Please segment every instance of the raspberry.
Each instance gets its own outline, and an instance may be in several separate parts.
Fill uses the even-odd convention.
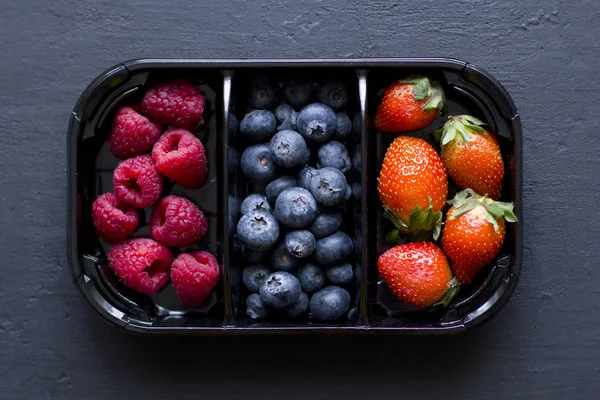
[[[147,295],[152,295],[162,288],[169,281],[169,272],[173,259],[172,255],[168,248],[157,242],[151,239],[143,238],[135,238],[116,243],[111,248],[108,254],[108,258],[109,266],[122,283],[134,290]]]
[[[163,179],[156,168],[150,155],[142,155],[128,159],[119,164],[114,172],[113,181],[114,193],[117,198],[124,202],[140,208],[148,207],[157,201],[162,191],[162,183]]]
[[[152,158],[156,166],[160,173],[172,179],[177,183],[186,188],[191,189],[199,188],[204,182],[207,172],[204,148],[200,140],[190,132],[184,129],[170,129],[158,139],[153,148],[152,153]]]
[[[137,112],[131,107],[126,106],[119,109],[114,119],[109,140],[110,144],[110,150],[114,156],[121,159],[125,159],[148,151],[158,139],[162,132],[161,126],[152,122],[147,118]]]
[[[92,215],[97,233],[101,238],[107,242],[113,242],[125,239],[133,234],[137,228],[139,220],[138,211],[134,207],[119,200],[111,193],[105,193],[98,197],[94,202],[92,208]]]
[[[187,307],[196,307],[201,305],[210,294],[215,287],[219,279],[219,269],[217,259],[211,254],[204,251],[194,251],[196,252],[183,253],[178,256],[173,263],[171,271],[171,279],[176,292],[183,305]]]
[[[207,219],[199,208],[189,200],[175,195],[169,195],[164,198],[157,204],[152,212],[150,226],[152,236],[160,242],[168,246],[177,247],[183,247],[193,245],[203,237],[207,230]]]
[[[147,91],[141,103],[143,113],[159,123],[171,125],[177,127],[193,130],[197,129],[202,120],[205,103],[204,97],[193,83],[188,80],[172,80],[155,85]]]

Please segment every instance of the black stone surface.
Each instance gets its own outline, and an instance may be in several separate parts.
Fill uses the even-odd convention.
[[[279,0],[152,2],[151,1],[1,1],[0,7],[0,399],[87,399],[244,398],[370,399],[375,398],[546,399],[597,399],[600,386],[600,268],[599,264],[600,148],[600,3],[596,1],[456,1],[423,0],[418,2],[374,1],[348,2],[340,0],[283,2]],[[522,279],[509,305],[489,324],[464,335],[452,337],[294,337],[152,338],[127,335],[103,322],[86,304],[70,281],[66,253],[66,130],[71,108],[89,81],[109,66],[136,57],[260,58],[275,57],[359,57],[363,56],[449,56],[467,60],[493,73],[508,89],[520,110],[524,132],[524,261]]]

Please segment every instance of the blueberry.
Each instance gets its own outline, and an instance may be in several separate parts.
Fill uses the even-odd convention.
[[[292,114],[294,110],[290,105],[286,104],[282,104],[276,107],[275,112],[274,111],[275,116],[279,122],[282,122],[288,119],[291,119]]]
[[[337,123],[334,111],[329,107],[320,103],[312,103],[301,109],[297,118],[297,131],[306,139],[315,142],[324,142],[330,139],[335,132]]]
[[[356,321],[358,316],[357,308],[356,307],[352,307],[348,312],[347,316],[350,321]]]
[[[262,284],[259,291],[262,302],[265,306],[280,309],[292,305],[297,301],[301,293],[301,287],[300,283],[296,277],[289,273],[284,271],[279,271],[268,275]]]
[[[313,176],[317,173],[316,169],[309,166],[308,166],[301,169],[298,176],[298,186],[307,190],[310,190],[310,184]]]
[[[354,170],[358,171],[362,171],[362,149],[360,144],[358,145],[357,145],[354,151],[352,162],[352,163]]]
[[[317,91],[317,100],[320,102],[325,104],[335,110],[339,110],[346,106],[348,99],[348,90],[347,85],[340,81],[334,81],[326,83],[320,85]]]
[[[236,134],[237,134],[239,129],[240,123],[237,118],[233,113],[229,113],[228,122],[228,139],[230,143],[231,144],[235,143]]]
[[[343,203],[345,200],[347,189],[347,182],[343,173],[337,169],[329,167],[325,167],[318,170],[316,175],[313,176],[311,180],[310,192],[314,197],[316,201],[325,206],[334,206]]]
[[[248,247],[244,246],[242,252],[243,255],[245,260],[248,264],[259,264],[266,260],[268,253],[269,252],[265,251],[254,250]]]
[[[285,245],[285,242],[281,242],[274,250],[271,258],[271,262],[270,267],[275,271],[279,271],[294,272],[298,264],[299,260],[295,257],[290,254]]]
[[[280,124],[278,125],[277,130],[294,130],[296,127],[297,117],[297,113],[291,106],[286,104],[282,104],[277,107],[275,111],[275,115]]]
[[[271,78],[262,76],[263,77],[256,77],[251,80],[248,100],[250,107],[258,109],[271,109],[275,107],[279,101],[281,91],[279,85],[273,80]]]
[[[352,123],[350,119],[346,113],[341,112],[336,114],[336,131],[334,135],[334,139],[345,139],[351,133],[352,129]]]
[[[362,119],[360,113],[356,114],[352,121],[352,134],[356,136],[360,136],[361,135],[362,125]]]
[[[288,119],[282,122],[277,126],[277,130],[279,131],[286,130],[296,130],[297,126],[297,112],[294,111],[290,119]]]
[[[252,293],[246,300],[247,315],[253,319],[263,319],[268,317],[268,311],[265,307],[258,293]]]
[[[325,282],[325,275],[321,269],[317,266],[309,263],[301,267],[298,271],[296,275],[300,283],[303,290],[308,293],[312,293],[322,288]]]
[[[343,264],[326,268],[325,273],[327,278],[332,284],[337,285],[343,285],[347,284],[351,282],[354,276],[353,269],[350,263],[345,263]]]
[[[243,153],[241,159],[241,168],[246,178],[252,182],[259,183],[268,183],[276,177],[277,171],[277,166],[270,151],[268,142],[249,146]]]
[[[273,246],[279,237],[279,227],[277,221],[270,213],[263,211],[256,211],[243,215],[238,223],[237,228],[237,234],[240,241],[246,246],[254,250],[266,250]]]
[[[297,258],[306,258],[312,254],[316,246],[316,240],[313,234],[308,230],[295,230],[287,233],[285,237],[285,244],[288,251],[291,255]]]
[[[344,262],[351,254],[354,248],[354,245],[350,237],[345,232],[338,231],[332,235],[318,240],[314,253],[314,258],[316,262],[322,265],[335,265]]]
[[[232,244],[233,242],[233,252],[235,256],[239,256],[243,254],[244,247],[243,245],[235,235],[233,238]],[[236,224],[233,225],[236,226]]]
[[[273,156],[274,161],[279,165],[286,168],[302,165],[306,160],[306,156],[308,149],[304,138],[296,132],[292,130],[283,130],[274,135],[270,143],[270,150]]]
[[[290,130],[295,130],[296,128],[295,122],[294,124],[292,124],[292,120],[285,120],[284,122],[280,123],[277,127],[277,131]]]
[[[351,167],[351,163],[349,154],[345,146],[337,141],[333,140],[321,146],[318,151],[318,162],[317,166],[320,168],[329,167],[338,169],[343,173],[347,173]]]
[[[347,183],[347,187],[346,194],[344,200],[346,202],[350,200],[352,196],[352,188],[349,183],[348,185]]]
[[[301,292],[300,296],[296,302],[282,310],[285,316],[293,318],[306,314],[309,306],[309,298],[306,292]]]
[[[277,129],[277,122],[275,116],[271,111],[265,110],[255,110],[248,113],[241,122],[240,129],[242,136],[251,141],[258,142],[267,139],[275,133]]]
[[[283,176],[274,180],[267,185],[265,189],[266,197],[271,204],[275,204],[276,199],[283,190],[293,187],[297,187],[297,181],[295,177],[291,176]]]
[[[321,321],[330,321],[335,320],[342,316],[348,309],[351,299],[349,292],[344,289],[336,286],[328,286],[313,295],[310,302],[310,311],[315,318]]]
[[[242,215],[244,215],[254,211],[266,211],[268,212],[272,209],[267,199],[267,197],[261,194],[256,194],[256,193],[248,196],[244,199],[241,205],[241,211]]]
[[[316,239],[320,239],[329,236],[338,231],[342,223],[342,216],[339,212],[324,210],[318,214],[310,227],[311,232],[312,232]]]
[[[238,169],[240,161],[240,155],[238,151],[231,147],[228,147],[228,176],[231,182],[235,180],[235,174]]]
[[[241,278],[241,272],[240,268],[235,266],[231,266],[229,270],[229,278],[230,284],[232,288],[237,290],[239,286]]]
[[[228,214],[229,232],[232,233],[236,224],[235,224],[240,215],[240,203],[239,199],[233,196],[229,195],[228,198]]]
[[[283,98],[289,105],[298,110],[307,104],[313,99],[315,90],[313,83],[307,79],[299,78],[301,79],[292,79],[284,84],[283,89]]]
[[[361,197],[362,187],[359,183],[353,183],[352,186],[352,194],[355,200],[358,201],[359,201]]]
[[[245,268],[242,273],[242,280],[248,291],[253,292],[258,292],[261,284],[270,272],[268,268],[262,265],[250,265]]]
[[[316,202],[311,193],[304,189],[296,187],[284,190],[278,197],[275,203],[275,209],[274,213],[278,221],[287,226],[293,228],[301,228],[307,226],[313,221],[317,213],[317,207]]]

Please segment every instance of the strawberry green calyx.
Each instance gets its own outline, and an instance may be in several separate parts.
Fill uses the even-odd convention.
[[[384,205],[384,217],[392,222],[397,229],[392,231],[387,235],[386,240],[390,243],[397,244],[400,238],[398,234],[411,234],[417,239],[424,239],[423,233],[427,233],[432,231],[432,235],[435,241],[438,239],[441,232],[442,212],[440,211],[434,212],[430,201],[429,205],[425,210],[421,210],[420,206],[417,205],[411,214],[408,222],[404,221],[388,207]]]
[[[449,143],[460,137],[465,143],[469,141],[471,131],[481,134],[487,134],[486,130],[482,126],[486,125],[484,122],[474,117],[467,115],[462,115],[458,116],[449,116],[448,120],[441,129],[434,131],[434,137],[444,146]]]
[[[432,305],[432,310],[438,307],[446,308],[459,291],[460,289],[460,283],[456,277],[453,277],[447,284],[448,288],[447,292],[442,296],[442,298]]]
[[[510,223],[515,223],[519,221],[514,213],[514,204],[512,203],[495,201],[486,196],[480,196],[471,189],[465,189],[457,194],[449,203],[455,208],[451,215],[448,216],[448,219],[452,220],[472,210],[480,205],[483,206],[486,211],[486,220],[493,225],[496,232],[500,229],[495,218],[502,218]]]
[[[414,84],[413,91],[414,98],[418,101],[427,100],[427,101],[423,107],[423,111],[437,110],[439,114],[445,108],[445,98],[444,93],[440,85],[434,81],[432,82],[428,77],[414,76],[400,81],[399,83]]]

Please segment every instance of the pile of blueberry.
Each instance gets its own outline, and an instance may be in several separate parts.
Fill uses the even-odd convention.
[[[249,110],[240,122],[236,142],[245,144],[239,165],[245,182],[250,183],[251,193],[241,202],[241,216],[236,227],[236,238],[242,245],[246,265],[242,272],[242,280],[249,294],[246,300],[246,314],[254,319],[310,316],[319,321],[335,321],[346,315],[351,319],[355,309],[350,307],[351,297],[348,289],[354,280],[354,271],[351,263],[354,252],[354,242],[342,229],[345,205],[352,197],[352,188],[346,179],[352,170],[352,162],[345,143],[356,130],[345,111],[350,93],[346,84],[335,80],[317,83],[312,80],[291,80],[281,85],[267,76],[252,79],[247,91]]]

